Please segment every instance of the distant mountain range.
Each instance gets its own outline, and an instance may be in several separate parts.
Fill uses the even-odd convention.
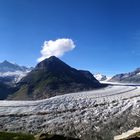
[[[95,74],[93,74],[95,78],[99,81],[103,81],[107,80],[107,76],[105,75],[103,75],[99,73]]]
[[[140,68],[137,68],[137,69],[131,72],[127,73],[118,74],[112,77],[109,81],[112,82],[116,82],[131,83],[140,83]]]
[[[20,79],[24,77],[30,70],[31,72],[31,68],[28,68],[24,66],[20,66],[16,64],[14,64],[6,60],[1,63],[0,64],[0,82],[10,85],[12,85],[20,81]]]
[[[20,66],[16,64],[14,64],[10,62],[9,62],[6,60],[1,63],[0,64],[0,71],[1,73],[10,72],[21,71],[25,72],[26,71],[30,69],[24,66]]]
[[[107,82],[112,78],[109,76],[107,76],[100,73],[95,73],[97,74],[93,74],[93,75],[98,81],[103,82]]]

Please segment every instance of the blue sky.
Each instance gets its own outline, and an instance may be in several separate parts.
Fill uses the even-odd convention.
[[[85,69],[89,70],[93,72],[100,72],[109,75],[113,75],[117,73],[128,72],[140,66],[140,15],[140,0],[0,0],[0,61],[7,60],[18,63],[18,64],[28,66],[35,66],[37,62],[36,60],[41,56],[40,51],[43,44],[45,40],[55,40],[61,38],[71,38],[74,42],[76,46],[73,50],[65,54],[61,59],[70,65],[76,68],[81,69]]]

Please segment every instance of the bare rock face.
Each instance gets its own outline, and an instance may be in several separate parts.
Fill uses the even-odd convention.
[[[140,128],[136,127],[132,130],[130,130],[124,133],[123,133],[120,135],[114,137],[114,140],[140,140]]]

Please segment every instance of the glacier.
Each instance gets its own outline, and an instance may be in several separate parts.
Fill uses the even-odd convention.
[[[42,133],[60,134],[68,136],[76,137],[80,138],[84,140],[113,140],[115,136],[134,128],[135,127],[140,127],[140,87],[137,85],[110,84],[109,86],[101,89],[91,91],[74,93],[58,96],[53,97],[48,99],[33,101],[8,101],[6,100],[0,101],[0,131],[20,132],[33,133],[33,134]]]

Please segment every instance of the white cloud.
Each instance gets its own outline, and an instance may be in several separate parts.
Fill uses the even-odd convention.
[[[42,56],[36,60],[39,62],[42,61],[45,59],[50,57],[51,56],[61,57],[62,56],[67,52],[73,50],[75,47],[75,45],[72,39],[64,38],[60,39],[58,39],[54,41],[53,40],[45,41],[43,46],[42,47],[41,54]]]

